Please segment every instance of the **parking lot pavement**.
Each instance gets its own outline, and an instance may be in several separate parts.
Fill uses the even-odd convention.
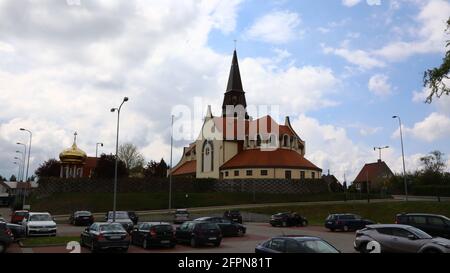
[[[178,244],[174,249],[165,249],[158,248],[146,250],[137,246],[131,246],[128,253],[253,253],[256,245],[272,237],[280,235],[304,235],[321,237],[336,247],[336,248],[345,253],[354,253],[353,244],[355,236],[355,232],[331,232],[320,226],[296,227],[280,228],[282,227],[273,227],[266,223],[247,223],[247,234],[243,237],[238,237],[224,238],[220,247],[206,246],[196,248],[192,248],[187,245],[182,245]],[[69,253],[71,250],[66,250],[65,246],[53,247],[42,247],[25,249],[14,246],[8,252],[56,253]],[[76,227],[64,224],[65,225],[58,225],[58,236],[76,236],[80,234],[85,227]],[[81,253],[88,253],[89,249],[81,248]]]

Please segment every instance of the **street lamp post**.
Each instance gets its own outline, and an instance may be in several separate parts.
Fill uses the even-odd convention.
[[[394,116],[391,118],[398,119],[399,123],[400,134],[401,142],[402,154],[403,170],[404,184],[406,201],[408,201],[408,189],[406,177],[406,172],[404,154],[404,149],[402,131],[402,125],[400,116]]]
[[[14,157],[14,160],[17,160],[19,163],[19,173],[17,178],[17,182],[21,182],[22,178],[22,172],[23,166],[23,162],[22,162],[23,160],[18,157]]]
[[[379,159],[381,162],[382,157],[381,159],[381,151],[384,149],[388,149],[389,147],[390,146],[386,146],[382,147],[374,147],[374,152],[377,148],[379,151]]]
[[[18,162],[15,161],[14,164],[18,166],[18,173],[16,181],[17,181],[18,178],[19,180],[21,170],[21,166],[20,161]]]
[[[116,145],[115,164],[114,185],[114,189],[113,206],[113,222],[115,222],[116,218],[116,213],[117,193],[117,186],[118,158],[118,149],[119,133],[119,129],[120,113],[122,105],[129,100],[128,97],[124,97],[123,101],[122,102],[118,108],[113,108],[112,107],[111,112],[116,112],[117,110],[117,124],[116,141]]]
[[[23,159],[22,168],[22,177],[21,181],[23,181],[24,176],[25,164],[24,165],[25,161],[27,147],[26,144],[20,143],[22,142],[18,142],[15,144],[20,145],[24,147]]]
[[[17,150],[16,153],[21,155],[22,159],[21,160],[21,164],[22,168],[21,173],[22,173],[21,180],[23,180],[24,169],[25,161],[25,156],[23,152]]]
[[[98,158],[98,145],[102,145],[100,146],[103,147],[103,143],[96,143],[96,158]]]
[[[173,137],[173,127],[174,115],[172,115],[171,118],[171,128],[170,151],[170,164],[169,183],[169,213],[172,207],[172,172],[173,168],[172,161],[172,155]]]
[[[26,173],[26,181],[28,181],[28,175],[30,159],[31,149],[32,136],[32,132],[29,130],[24,128],[20,128],[21,131],[25,131],[29,133],[30,137],[29,137],[28,154],[27,164]]]

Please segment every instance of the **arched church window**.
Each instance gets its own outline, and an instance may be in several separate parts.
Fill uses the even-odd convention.
[[[256,141],[258,143],[256,143],[259,148],[261,145],[261,137],[258,133]]]

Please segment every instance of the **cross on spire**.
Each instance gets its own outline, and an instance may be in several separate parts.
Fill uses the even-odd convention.
[[[76,140],[77,136],[78,135],[76,131],[74,133],[74,144],[76,144]]]

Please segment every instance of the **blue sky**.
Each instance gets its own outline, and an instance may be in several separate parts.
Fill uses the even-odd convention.
[[[404,123],[405,147],[408,170],[418,169],[420,157],[435,149],[450,154],[450,146],[447,140],[450,135],[450,99],[443,98],[430,104],[423,103],[427,92],[422,83],[423,71],[440,64],[445,51],[445,22],[450,15],[450,2],[442,0],[387,0],[261,1],[257,0],[209,1],[81,1],[78,6],[51,0],[32,2],[2,0],[0,7],[0,175],[8,176],[17,171],[12,163],[17,141],[26,141],[26,135],[18,131],[19,126],[33,129],[35,136],[31,165],[33,169],[46,159],[58,156],[59,152],[70,145],[74,131],[78,132],[79,146],[91,155],[95,152],[95,142],[105,142],[102,152],[109,153],[114,149],[114,121],[108,110],[126,95],[130,97],[123,115],[122,140],[136,143],[147,160],[169,158],[170,144],[170,113],[177,104],[192,107],[194,98],[200,98],[218,114],[225,87],[235,38],[248,104],[279,104],[282,115],[289,115],[297,132],[306,142],[306,157],[327,171],[328,169],[342,179],[344,173],[352,180],[364,163],[375,161],[378,155],[372,147],[390,145],[390,149],[383,152],[383,157],[395,172],[401,172],[401,155],[397,121],[391,115],[400,115]],[[180,157],[182,148],[189,140],[175,141],[174,164]]]

